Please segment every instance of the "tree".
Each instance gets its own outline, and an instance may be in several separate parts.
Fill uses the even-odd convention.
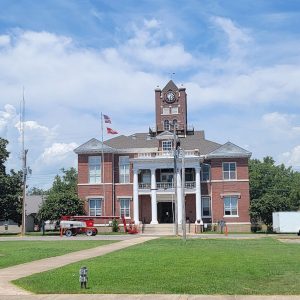
[[[46,200],[42,204],[40,208],[37,216],[39,220],[58,220],[64,215],[83,215],[84,213],[83,204],[82,200],[78,198],[77,193],[77,172],[75,168],[71,168],[68,170],[62,169],[63,176],[57,175],[54,180],[53,184],[48,193]]]
[[[7,140],[0,138],[0,219],[6,220],[11,219],[16,222],[20,224],[21,222],[21,215],[22,205],[21,201],[22,189],[22,171],[16,172],[13,170],[10,171],[10,174],[6,174],[5,163],[9,156],[9,153],[6,148],[8,144]]]
[[[265,157],[262,162],[256,159],[250,160],[249,167],[250,189],[250,214],[252,221],[256,222],[260,220],[264,222],[268,227],[270,229],[272,225],[272,213],[276,211],[286,211],[299,209],[300,205],[300,173],[292,171],[291,167],[286,168],[283,164],[276,166],[272,157]]]
[[[27,193],[27,194],[31,196],[36,195],[45,195],[49,192],[46,190],[44,190],[40,188],[34,187],[33,187],[29,189]]]

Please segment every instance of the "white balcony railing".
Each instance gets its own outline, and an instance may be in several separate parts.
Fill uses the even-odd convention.
[[[151,188],[151,184],[149,183],[139,183],[139,189],[150,189]]]
[[[166,191],[167,190],[174,189],[174,184],[171,182],[157,182],[156,184],[157,190],[163,191],[162,190]],[[187,181],[189,182],[185,182],[185,188],[188,189],[195,189],[196,187],[196,182],[194,181]],[[151,190],[151,184],[149,183],[139,183],[139,189],[142,190]]]
[[[157,185],[157,189],[160,190],[166,190],[174,188],[174,186],[172,182],[158,182]]]
[[[153,158],[173,158],[174,156],[174,152],[173,150],[169,150],[167,151],[159,151],[147,152],[137,153],[135,157],[136,158],[142,158],[146,159]],[[200,156],[199,150],[197,149],[193,150],[186,150],[184,151],[185,157],[191,157]]]

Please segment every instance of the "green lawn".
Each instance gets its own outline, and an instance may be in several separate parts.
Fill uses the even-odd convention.
[[[51,271],[18,280],[15,282],[22,287],[36,293],[176,293],[199,294],[300,294],[300,244],[285,244],[270,238],[250,240],[197,239],[189,240],[185,243],[181,240],[169,238],[151,241],[146,243],[100,257],[84,261]],[[87,266],[89,273],[88,290],[79,289],[78,272],[81,266]]]
[[[0,241],[0,268],[3,268],[39,259],[61,255],[71,252],[95,247],[114,242],[112,241],[93,241],[89,240],[85,241],[75,241],[60,240],[58,241]]]

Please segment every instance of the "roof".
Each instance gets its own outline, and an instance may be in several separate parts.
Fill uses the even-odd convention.
[[[44,199],[44,196],[40,195],[32,195],[30,196],[26,196],[26,213],[27,215],[34,214],[38,212],[39,208],[42,203]]]
[[[111,153],[116,151],[116,149],[112,149],[114,148],[107,146],[104,142],[103,144],[98,140],[94,138],[93,138],[88,141],[75,149],[74,152],[77,154],[96,153],[102,152],[102,146],[103,148],[103,152],[107,153]]]
[[[215,150],[209,153],[208,152],[207,158],[227,158],[245,157],[250,158],[252,154],[252,153],[230,142],[228,142],[226,143]]]
[[[159,140],[155,138],[151,138],[148,133],[136,133],[129,136],[121,135],[108,140],[104,141],[103,146],[103,151],[106,153],[116,152],[120,152],[123,150],[129,151],[128,150],[132,149],[132,152],[136,152],[139,149],[152,150],[150,151],[158,150],[159,144]],[[215,150],[221,146],[220,144],[204,139],[204,131],[195,131],[194,135],[189,135],[184,138],[180,138],[181,145],[184,149],[189,150],[199,149],[201,155],[207,154]],[[92,139],[87,142],[74,150],[78,154],[87,154],[100,153],[102,150],[102,143],[96,139]]]
[[[162,90],[164,92],[166,92],[170,90],[175,91],[179,90],[178,89],[178,88],[172,80],[170,80],[167,84]]]

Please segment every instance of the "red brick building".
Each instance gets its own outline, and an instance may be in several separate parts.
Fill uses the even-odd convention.
[[[152,224],[173,223],[175,215],[174,202],[178,202],[178,222],[182,223],[182,205],[185,200],[186,216],[192,224],[196,220],[202,219],[204,223],[216,223],[221,220],[225,220],[230,229],[238,231],[250,229],[249,208],[249,188],[248,163],[251,153],[229,142],[223,145],[207,140],[203,131],[196,131],[187,124],[187,96],[185,88],[176,86],[172,80],[161,90],[157,88],[155,92],[156,114],[156,126],[145,133],[138,133],[128,136],[121,135],[105,141],[103,145],[100,141],[94,138],[75,149],[75,153],[78,154],[78,194],[84,200],[87,213],[92,216],[103,215],[123,215],[137,223]],[[183,183],[182,179],[182,173],[183,159],[185,174]],[[181,192],[184,182],[184,193]]]

